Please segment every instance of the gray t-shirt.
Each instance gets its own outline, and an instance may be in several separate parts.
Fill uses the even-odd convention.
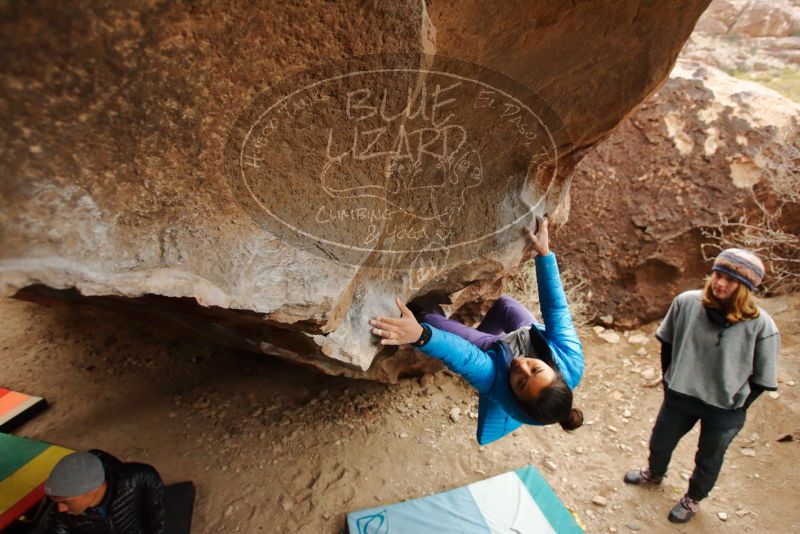
[[[779,332],[774,322],[767,312],[760,308],[758,317],[728,325],[719,325],[710,320],[702,303],[702,290],[683,292],[674,299],[666,316],[656,333],[657,338],[672,345],[672,359],[664,378],[669,390],[696,398],[712,406],[725,409],[736,409],[742,407],[750,392],[750,380],[767,389],[777,389],[777,369],[780,346]]]

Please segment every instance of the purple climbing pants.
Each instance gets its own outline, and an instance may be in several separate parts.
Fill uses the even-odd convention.
[[[422,317],[422,321],[427,323],[436,328],[452,333],[469,341],[484,351],[501,338],[504,334],[512,332],[524,326],[529,326],[536,322],[532,314],[521,304],[510,296],[501,296],[492,306],[477,329],[469,327],[455,320],[449,319],[439,313],[428,312]]]

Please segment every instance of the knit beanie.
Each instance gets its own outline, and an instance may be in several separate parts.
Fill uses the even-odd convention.
[[[105,480],[105,472],[101,460],[91,452],[75,452],[64,457],[56,464],[45,483],[44,487],[46,495],[57,497],[73,497],[85,494],[100,487]]]
[[[762,282],[765,272],[764,265],[757,255],[751,251],[737,248],[729,248],[719,253],[714,262],[712,270],[724,273],[739,281],[752,290]]]

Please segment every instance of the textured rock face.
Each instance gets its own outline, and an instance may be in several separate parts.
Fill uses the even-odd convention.
[[[681,58],[699,61],[719,68],[731,70],[760,71],[793,68],[800,63],[800,1],[796,0],[714,0],[698,21],[696,29],[681,54]]]
[[[735,79],[712,67],[680,60],[667,83],[635,112],[612,136],[587,155],[576,170],[571,198],[574,207],[567,225],[559,231],[558,242],[569,265],[590,280],[591,298],[600,315],[612,315],[616,324],[629,326],[661,317],[675,293],[697,286],[697,282],[709,268],[701,253],[701,244],[709,241],[701,232],[719,227],[721,221],[761,213],[756,200],[772,215],[777,205],[793,196],[795,203],[785,204],[780,224],[796,242],[800,233],[800,181],[797,174],[800,139],[800,106],[773,91],[752,82]]]
[[[523,222],[519,213],[553,211],[562,203],[571,171],[586,149],[603,138],[665,78],[708,0],[687,1],[671,7],[641,1],[495,4],[436,2],[430,6],[412,0],[386,4],[317,2],[301,5],[265,2],[97,5],[90,7],[27,3],[2,5],[0,175],[0,292],[37,300],[70,299],[104,312],[123,311],[252,350],[279,355],[331,373],[390,380],[423,364],[411,354],[382,360],[363,319],[392,311],[393,296],[407,300],[427,292],[453,293],[471,282],[497,280],[520,260],[522,244],[513,234]],[[304,174],[323,179],[320,189],[345,203],[323,217],[331,236],[363,239],[362,231],[375,235],[347,261],[338,261],[343,242],[322,241],[307,228],[319,229],[318,191]],[[359,81],[337,63],[348,57],[374,55],[369,73],[389,63],[395,74],[376,82]],[[381,251],[415,235],[406,219],[427,221],[419,234],[428,238],[397,266]],[[364,132],[376,132],[379,126],[391,131],[388,143],[383,157],[365,164]],[[258,208],[290,215],[296,243],[252,214]],[[448,101],[445,83],[429,72],[456,64],[464,82]],[[417,185],[445,187],[449,205],[434,195],[421,202]],[[391,114],[412,100],[433,99],[426,112]],[[436,251],[470,242],[470,235],[480,246],[443,258]],[[330,157],[356,131],[349,157]],[[357,186],[364,204],[351,205],[346,188]],[[274,102],[287,103],[272,117]]]
[[[800,3],[795,0],[715,0],[709,7],[705,14],[699,19],[696,30],[700,32],[719,35],[726,34],[739,34],[749,37],[783,37],[795,35],[800,28]]]

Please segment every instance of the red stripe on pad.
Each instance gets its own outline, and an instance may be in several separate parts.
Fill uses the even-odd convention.
[[[44,498],[44,484],[42,483],[17,502],[17,503],[0,516],[0,531],[1,531],[10,525]]]
[[[22,403],[30,400],[31,396],[12,391],[0,398],[0,415],[7,413]]]

